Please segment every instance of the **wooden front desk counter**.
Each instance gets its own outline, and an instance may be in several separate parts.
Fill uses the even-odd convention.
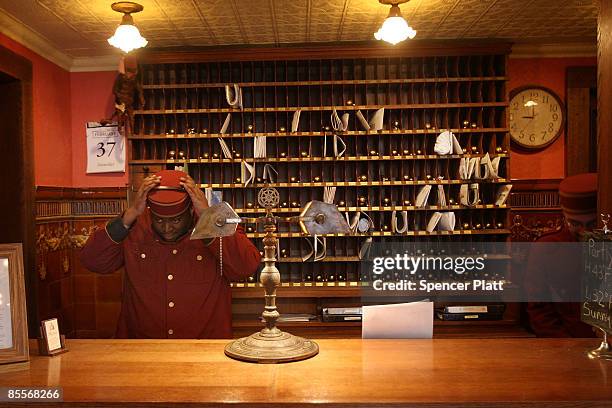
[[[612,406],[612,362],[588,360],[584,352],[597,346],[597,339],[506,339],[352,340],[319,340],[320,354],[309,360],[281,365],[261,365],[239,362],[226,357],[223,352],[226,340],[67,340],[68,353],[53,357],[36,356],[35,344],[31,342],[31,362],[22,369],[8,369],[0,374],[0,386],[62,386],[65,402],[79,402],[78,406],[91,406],[111,402],[116,406],[139,405],[173,406],[182,404],[215,406],[220,403],[254,405],[270,402],[274,406],[300,406],[308,404],[392,406],[442,405],[447,406],[477,405],[483,407],[495,406],[580,407]]]

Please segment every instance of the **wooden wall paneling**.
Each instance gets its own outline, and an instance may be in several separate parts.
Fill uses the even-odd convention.
[[[95,228],[103,228],[108,219],[121,213],[126,206],[126,188],[116,188],[79,189],[60,187],[39,187],[37,193],[37,279],[39,291],[39,306],[37,312],[40,317],[59,317],[61,332],[68,337],[87,338],[113,337],[121,301],[122,270],[110,275],[98,275],[84,269],[80,264],[78,257],[80,248]]]
[[[612,150],[612,108],[612,89],[609,85],[612,81],[612,0],[600,0],[598,23],[598,84],[603,85],[598,87],[598,170],[599,176],[598,205],[600,213],[612,213],[612,161],[610,157]]]
[[[566,156],[566,176],[589,172],[596,171],[596,163],[591,159],[593,156],[592,152],[597,150],[596,140],[590,133],[595,130],[590,127],[591,117],[591,90],[597,88],[597,67],[568,67],[567,72],[567,81],[566,104],[567,109]]]

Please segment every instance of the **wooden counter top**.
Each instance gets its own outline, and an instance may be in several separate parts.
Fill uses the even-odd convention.
[[[317,340],[321,350],[318,356],[306,361],[276,365],[261,365],[239,362],[226,357],[223,352],[225,340],[67,340],[68,352],[54,357],[37,357],[35,343],[31,343],[32,357],[28,367],[5,368],[5,372],[0,372],[0,386],[63,386],[64,401],[81,402],[72,406],[91,406],[95,403],[114,403],[118,406],[154,403],[164,407],[187,403],[212,406],[220,403],[245,404],[272,403],[276,406],[298,406],[313,403],[381,406],[385,404],[396,406],[432,405],[461,406],[471,403],[482,407],[496,406],[581,407],[612,406],[612,362],[588,360],[584,352],[596,347],[598,339],[519,339],[339,340]]]

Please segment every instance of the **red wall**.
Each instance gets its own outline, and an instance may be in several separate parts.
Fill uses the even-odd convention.
[[[30,60],[33,68],[33,130],[35,143],[34,148],[34,158],[35,184],[50,186],[72,186],[72,146],[70,94],[70,73],[0,33],[0,45]]]
[[[520,86],[534,84],[545,86],[556,92],[565,104],[566,70],[568,66],[597,65],[596,57],[592,58],[518,58],[509,60],[508,70],[509,80],[508,87],[509,91]],[[510,167],[511,171],[510,178],[523,179],[534,179],[565,178],[565,131],[555,142],[541,151],[534,153],[527,153],[513,149]]]
[[[94,72],[72,73],[70,78],[71,100],[71,113],[72,117],[71,126],[72,148],[72,187],[110,187],[117,186],[122,187],[126,185],[128,181],[127,173],[86,174],[87,161],[86,150],[86,136],[85,127],[87,121],[98,121],[103,118],[109,117],[113,109],[113,99],[112,88],[117,72]]]

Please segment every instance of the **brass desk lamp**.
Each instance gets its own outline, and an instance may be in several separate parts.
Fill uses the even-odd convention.
[[[265,306],[262,315],[266,325],[263,329],[249,336],[232,341],[225,348],[226,355],[237,360],[260,363],[278,363],[305,360],[318,354],[319,348],[315,342],[282,331],[275,326],[279,315],[276,305],[276,291],[281,282],[279,271],[275,265],[277,244],[276,227],[278,222],[298,223],[303,233],[309,235],[336,234],[346,234],[351,233],[348,224],[335,205],[318,201],[309,201],[297,217],[280,217],[273,215],[273,209],[279,205],[280,199],[278,191],[273,188],[262,188],[258,194],[258,204],[266,209],[266,216],[254,218],[240,217],[227,202],[222,202],[203,211],[191,235],[191,239],[199,239],[229,236],[234,235],[238,223],[263,223],[265,227],[263,268],[260,275],[260,281],[264,289]]]

